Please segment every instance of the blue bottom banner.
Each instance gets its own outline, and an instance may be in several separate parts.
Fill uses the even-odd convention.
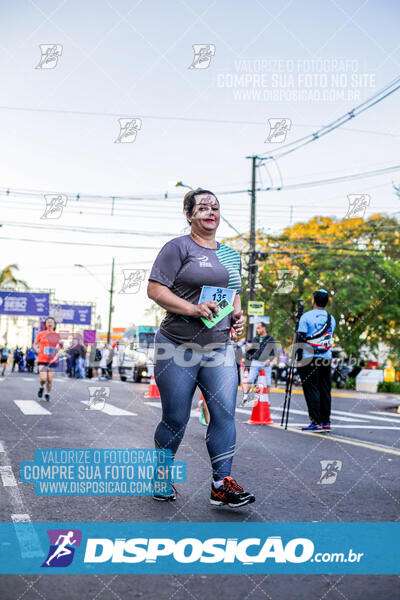
[[[7,574],[197,574],[249,574],[253,573],[308,574],[400,574],[400,523],[370,522],[311,523],[307,522],[254,522],[250,523],[224,522],[38,522],[2,522],[0,526],[0,574]]]

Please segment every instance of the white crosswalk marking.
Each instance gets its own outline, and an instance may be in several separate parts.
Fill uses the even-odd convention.
[[[392,412],[389,414],[397,420],[395,421],[400,420],[400,413],[394,413]],[[375,414],[382,415],[382,411],[368,411],[371,413]]]
[[[389,417],[375,416],[369,413],[365,414],[355,413],[347,411],[333,410],[332,413],[333,414],[343,415],[356,416],[360,419],[365,420],[376,420],[380,421],[397,422],[397,419],[394,419]]]
[[[17,485],[17,483],[13,473],[12,468],[12,467],[8,465],[6,466],[0,466],[0,476],[4,487],[18,486]]]
[[[395,426],[385,426],[369,424],[361,425],[342,425],[336,424],[333,420],[333,425],[334,429],[348,428],[351,429],[363,429],[390,430],[400,430],[400,428]]]
[[[137,413],[131,412],[117,407],[107,403],[105,403],[104,407],[102,410],[94,409],[90,409],[94,412],[99,412],[112,416],[138,416]],[[81,401],[84,405],[89,405],[89,401]]]
[[[157,402],[145,402],[143,403],[150,406],[154,406],[160,408],[161,408],[161,403]],[[192,409],[190,415],[190,417],[199,417],[199,411],[197,411],[194,409]]]
[[[393,414],[392,412],[391,417],[385,417],[379,416],[381,417],[376,417],[371,415],[369,418],[381,421],[385,421],[398,423],[400,426],[400,414],[397,416],[394,412]],[[374,411],[370,411],[370,413],[380,414],[381,416],[382,412]]]
[[[14,512],[11,515],[11,519],[14,524],[15,532],[20,545],[20,550],[22,558],[31,558],[43,556],[43,551],[40,545],[39,539],[33,526],[29,515],[26,511],[22,497],[19,491],[18,484],[15,478],[11,464],[0,465],[0,478],[3,484],[6,489],[0,494],[8,498],[9,504]],[[6,463],[10,463],[4,441],[0,441],[2,455],[0,459]],[[19,523],[30,523],[30,525],[25,525],[21,527]]]
[[[11,518],[14,523],[16,534],[19,542],[22,558],[31,558],[43,556],[43,551],[40,544],[39,538],[28,514],[12,514]],[[30,523],[30,526],[26,525],[22,527],[18,527],[18,523]]]
[[[50,415],[53,414],[43,406],[36,401],[32,400],[14,400],[14,402],[22,412],[26,415]]]
[[[391,426],[384,426],[369,424],[365,424],[365,420],[361,426],[357,424],[347,425],[337,424],[334,418],[332,421],[332,429],[336,430],[339,429],[365,429],[388,430],[399,430],[399,427]],[[245,414],[250,415],[252,411],[251,409],[236,408],[236,412]],[[308,424],[307,422],[299,423],[293,423],[289,421],[289,427],[301,427]],[[277,424],[278,420],[275,415],[274,418]],[[152,404],[157,405],[156,402]]]
[[[348,416],[349,417],[342,416],[338,416],[338,420],[352,422],[358,422],[362,423],[363,422],[363,418],[360,419]],[[308,418],[308,412],[303,410],[295,409],[290,408],[290,413],[307,416],[306,417]],[[270,407],[271,411],[275,411],[282,412],[282,408],[280,407]],[[332,411],[331,415],[335,416],[335,414],[339,411]],[[353,413],[343,413],[351,415]]]

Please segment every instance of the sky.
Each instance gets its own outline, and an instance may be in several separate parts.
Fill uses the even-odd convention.
[[[183,188],[175,188],[176,181],[220,192],[221,213],[235,229],[247,235],[249,230],[251,155],[269,153],[328,124],[377,93],[398,76],[400,64],[398,33],[399,5],[394,1],[336,0],[283,2],[259,0],[244,3],[179,1],[170,2],[109,0],[92,2],[35,0],[1,4],[0,66],[3,78],[0,88],[0,200],[1,204],[0,253],[3,265],[18,263],[20,277],[33,289],[53,289],[58,301],[94,302],[104,328],[107,318],[111,263],[115,257],[115,308],[112,324],[117,327],[152,322],[143,312],[152,304],[146,297],[146,279],[157,252],[170,238],[189,233],[182,210]],[[399,91],[323,138],[257,170],[257,185],[274,187],[326,179],[396,166],[399,162]],[[400,201],[393,192],[392,182],[400,183],[400,171],[373,177],[281,191],[262,191],[257,194],[256,227],[276,233],[289,224],[321,215],[343,218],[349,209],[348,194],[368,194],[371,198],[365,216],[379,212],[398,213]],[[124,269],[145,271],[145,279],[136,294],[119,293],[123,287]],[[283,119],[289,125],[284,142],[269,142],[269,119]],[[57,218],[45,218],[46,194],[60,195],[66,202]],[[138,131],[125,143],[118,142],[121,119],[137,119]],[[55,45],[56,59],[48,69],[41,66],[41,45]],[[210,59],[193,66],[195,45],[209,45]],[[224,221],[216,234],[218,241],[235,233]]]

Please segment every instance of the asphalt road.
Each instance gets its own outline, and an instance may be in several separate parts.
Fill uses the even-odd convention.
[[[400,416],[393,411],[396,401],[359,395],[355,397],[333,396],[333,431],[329,433],[301,433],[298,427],[308,422],[304,399],[299,390],[294,390],[288,431],[279,427],[283,395],[282,391],[270,394],[271,414],[276,426],[251,426],[244,423],[249,417],[252,408],[237,408],[237,451],[232,475],[247,489],[256,493],[256,503],[235,511],[209,505],[210,469],[204,438],[205,428],[201,426],[196,409],[199,393],[195,397],[191,418],[177,457],[187,462],[187,481],[177,487],[181,495],[175,503],[157,503],[147,497],[78,497],[36,496],[32,484],[19,482],[19,462],[33,459],[36,448],[153,448],[153,431],[161,416],[160,400],[143,398],[149,384],[123,383],[117,380],[105,382],[73,380],[57,375],[50,403],[40,402],[37,398],[38,376],[17,373],[6,376],[0,383],[0,466],[10,467],[18,484],[13,488],[0,484],[0,521],[10,521],[15,513],[28,515],[32,521],[270,521],[394,521],[399,519]],[[149,600],[211,599],[216,597],[255,600],[297,598],[337,600],[376,599],[394,598],[398,594],[400,578],[396,576],[311,575],[223,576],[128,575],[124,576],[25,576],[0,576],[0,600],[86,598],[145,598]],[[88,410],[89,385],[104,385],[110,387],[110,396],[104,410]],[[322,460],[336,461],[341,467],[333,484],[320,485]],[[45,414],[34,414],[44,408]]]

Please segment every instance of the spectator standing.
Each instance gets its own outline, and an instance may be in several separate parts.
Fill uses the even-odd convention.
[[[103,346],[101,350],[101,359],[99,365],[101,369],[101,374],[100,379],[103,380],[107,379],[107,366],[109,351],[108,347],[104,343]]]
[[[107,359],[107,375],[109,379],[112,379],[112,367],[114,355],[114,349],[112,345],[109,345],[108,347],[109,353]]]
[[[0,348],[0,358],[1,372],[1,376],[5,376],[6,367],[8,362],[8,358],[10,351],[5,345],[4,347]]]
[[[16,364],[18,367],[21,359],[21,351],[19,347],[17,346],[13,353],[13,357],[12,372],[14,372]]]
[[[36,356],[36,353],[32,346],[26,351],[26,361],[27,371],[32,373],[34,372],[34,368]]]

